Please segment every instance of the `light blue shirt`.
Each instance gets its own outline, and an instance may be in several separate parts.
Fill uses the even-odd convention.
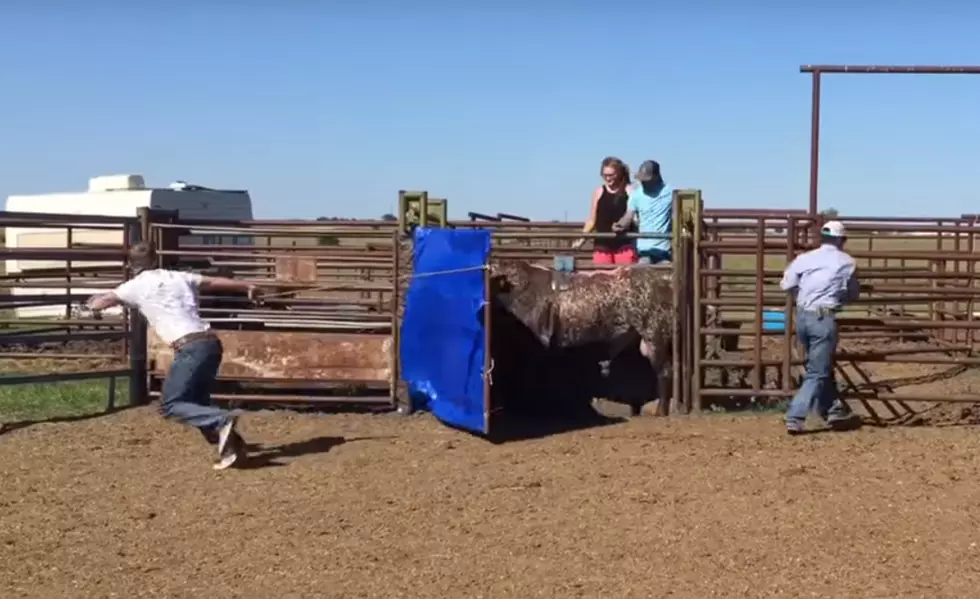
[[[780,286],[785,292],[796,290],[796,300],[798,308],[808,310],[823,308],[835,309],[846,303],[857,299],[859,292],[859,284],[855,275],[856,266],[852,257],[833,245],[825,244],[818,248],[802,254],[792,261],[785,271]]]
[[[673,188],[665,183],[650,190],[644,190],[643,185],[638,183],[630,189],[627,209],[637,214],[638,228],[639,233],[660,233],[668,236],[662,239],[645,238],[637,239],[637,251],[642,252],[652,250],[660,250],[668,252],[671,250],[671,240],[672,200]]]

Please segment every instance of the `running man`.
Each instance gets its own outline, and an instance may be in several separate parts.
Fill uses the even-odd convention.
[[[247,292],[250,300],[255,298],[258,289],[253,285],[224,277],[208,277],[198,274],[157,268],[157,256],[152,243],[138,243],[131,248],[128,255],[132,278],[111,291],[92,296],[86,304],[91,310],[99,311],[122,304],[139,310],[159,337],[174,349],[174,358],[163,386],[160,411],[163,416],[199,429],[209,444],[217,445],[218,459],[213,467],[218,470],[228,468],[245,456],[245,443],[235,429],[237,415],[210,404],[210,394],[222,360],[223,350],[220,339],[199,316],[199,294],[200,290]]]

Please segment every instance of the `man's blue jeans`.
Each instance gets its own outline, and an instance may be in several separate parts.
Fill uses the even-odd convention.
[[[796,310],[796,328],[798,339],[806,350],[805,374],[802,384],[790,404],[786,415],[787,425],[792,428],[801,427],[810,411],[815,410],[819,416],[828,422],[848,419],[851,413],[847,405],[840,400],[833,371],[834,362],[833,357],[838,341],[836,317],[833,313],[822,313],[806,310]]]
[[[212,405],[210,401],[210,395],[223,355],[223,350],[220,340],[213,338],[193,340],[175,351],[174,359],[163,385],[160,412],[165,417],[199,429],[208,441],[216,443],[216,430],[226,423],[230,416],[228,412]]]
[[[670,261],[671,255],[669,251],[658,249],[649,249],[638,252],[638,264],[653,265],[665,262]]]

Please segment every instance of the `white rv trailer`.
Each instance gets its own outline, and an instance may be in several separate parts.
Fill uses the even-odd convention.
[[[180,217],[192,219],[251,220],[253,216],[251,199],[247,191],[211,189],[179,182],[164,188],[147,188],[141,175],[117,175],[91,178],[88,191],[9,196],[6,205],[6,211],[57,214],[78,214],[78,224],[85,225],[84,215],[135,217],[139,208],[178,210]],[[7,248],[62,248],[67,246],[67,230],[59,228],[6,227],[5,240]],[[122,231],[72,227],[72,244],[122,244]],[[180,239],[183,244],[251,244],[251,239],[246,236],[212,235],[193,231]],[[65,268],[65,261],[7,259],[5,265],[7,274],[12,274],[37,269]],[[36,318],[64,316],[64,306],[51,306],[16,308],[16,317]],[[16,287],[11,290],[13,295],[66,294],[66,289]],[[113,264],[99,261],[72,261],[72,268]],[[94,293],[97,289],[71,288],[72,295]]]

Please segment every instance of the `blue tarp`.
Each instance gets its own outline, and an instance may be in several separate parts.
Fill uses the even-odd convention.
[[[417,408],[429,410],[445,423],[478,433],[488,433],[488,423],[484,413],[483,372],[486,349],[483,319],[484,293],[484,271],[491,245],[490,232],[485,230],[458,230],[438,228],[418,228],[415,232],[413,276],[407,291],[405,311],[400,336],[401,374]]]

